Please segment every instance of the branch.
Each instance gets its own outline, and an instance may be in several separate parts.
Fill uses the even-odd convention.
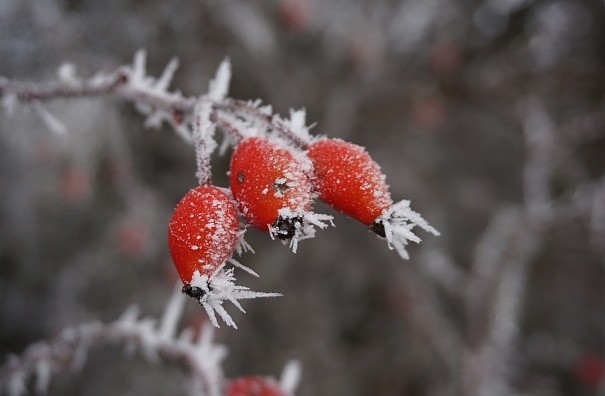
[[[184,140],[192,143],[191,129],[195,129],[193,112],[197,103],[211,103],[211,115],[215,122],[222,121],[223,131],[228,134],[237,142],[245,135],[221,116],[231,114],[245,119],[250,122],[260,124],[266,131],[273,131],[299,148],[306,149],[312,140],[306,127],[297,125],[301,118],[304,124],[304,112],[292,112],[290,121],[284,120],[272,113],[269,105],[259,109],[259,102],[248,102],[225,98],[228,83],[230,76],[230,66],[228,61],[224,61],[219,67],[215,79],[211,82],[208,94],[200,97],[185,97],[179,92],[171,92],[167,90],[171,79],[178,65],[177,60],[172,60],[166,67],[160,78],[156,79],[145,74],[145,51],[140,51],[135,54],[134,64],[121,67],[107,74],[99,74],[87,80],[70,75],[70,79],[63,76],[60,81],[41,84],[13,81],[0,77],[0,97],[7,111],[17,102],[29,104],[60,99],[89,98],[111,96],[123,99],[134,103],[139,111],[148,116],[145,124],[149,127],[159,127],[163,121],[167,121]]]
[[[191,339],[189,329],[185,329],[179,338],[175,338],[175,329],[186,297],[180,293],[180,288],[175,288],[174,294],[167,306],[160,325],[156,326],[155,321],[150,319],[137,319],[138,311],[135,307],[129,309],[115,322],[106,324],[95,322],[65,329],[54,339],[29,346],[21,356],[12,356],[0,370],[0,389],[6,390],[9,395],[20,395],[26,392],[26,379],[35,373],[37,378],[36,388],[40,392],[45,392],[48,387],[51,374],[81,367],[84,363],[86,356],[91,348],[109,344],[123,344],[130,348],[140,348],[146,358],[154,362],[159,354],[184,364],[190,373],[191,386],[187,387],[190,395],[200,395],[219,396],[224,379],[220,365],[226,354],[226,347],[212,342],[212,326],[206,327],[195,344]]]

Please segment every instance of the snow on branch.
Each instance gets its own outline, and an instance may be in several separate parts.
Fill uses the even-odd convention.
[[[158,128],[164,123],[168,123],[180,137],[190,144],[195,143],[191,132],[195,130],[194,111],[197,104],[204,102],[210,104],[210,114],[214,123],[221,122],[221,128],[230,139],[227,143],[236,144],[243,136],[237,125],[225,116],[230,115],[244,119],[254,128],[267,132],[271,131],[301,149],[305,149],[312,140],[305,125],[305,110],[291,111],[290,119],[281,119],[278,115],[272,114],[271,106],[262,106],[260,101],[248,102],[232,99],[227,97],[231,75],[231,64],[227,58],[219,66],[213,80],[210,80],[208,94],[197,97],[186,97],[180,91],[169,91],[170,83],[178,67],[178,61],[175,57],[167,65],[159,78],[148,76],[146,68],[146,51],[140,50],[135,53],[133,64],[122,66],[110,73],[99,73],[88,79],[77,76],[74,65],[68,64],[61,65],[58,71],[59,81],[46,83],[31,83],[14,81],[0,77],[0,102],[7,114],[11,114],[18,103],[35,105],[42,119],[52,132],[63,133],[67,130],[59,120],[43,108],[39,103],[60,99],[113,96],[132,102],[140,113],[146,116],[144,126],[151,128]]]
[[[216,127],[210,118],[211,112],[211,104],[207,102],[199,102],[195,107],[194,111],[193,134],[195,143],[197,166],[197,175],[200,185],[205,185],[210,183],[211,175],[211,171],[210,158],[217,145],[214,139],[214,135]]]
[[[176,338],[176,327],[182,312],[185,297],[180,292],[180,288],[176,288],[169,302],[159,325],[153,319],[139,319],[136,307],[129,308],[117,321],[106,324],[95,322],[64,329],[56,338],[31,345],[19,356],[12,356],[4,366],[0,368],[0,388],[12,396],[18,396],[26,393],[26,382],[31,376],[36,378],[36,390],[40,393],[47,391],[51,374],[81,368],[89,351],[94,347],[110,344],[120,344],[139,349],[148,360],[156,361],[158,355],[186,364],[190,377],[189,395],[198,395],[219,396],[224,379],[221,364],[228,350],[222,345],[213,343],[213,328],[207,325],[196,341],[190,338],[191,330],[185,329],[180,337]]]

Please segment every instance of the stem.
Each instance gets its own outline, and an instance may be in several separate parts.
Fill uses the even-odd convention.
[[[136,87],[130,84],[130,70],[119,69],[103,78],[95,79],[74,83],[73,85],[59,82],[40,84],[18,82],[0,78],[0,96],[13,95],[20,102],[29,103],[33,101],[48,101],[58,99],[66,99],[84,97],[94,97],[113,96],[132,101],[140,102],[156,108],[183,113],[191,113],[196,102],[196,98],[186,98]]]
[[[27,103],[35,101],[45,101],[54,99],[80,97],[93,97],[106,95],[111,93],[118,87],[128,82],[128,74],[122,71],[118,71],[111,77],[99,82],[91,82],[87,81],[74,85],[66,85],[61,83],[37,84],[19,82],[15,82],[7,80],[0,80],[0,96],[7,95],[15,95],[18,100]]]
[[[228,98],[220,101],[212,101],[207,98],[184,97],[166,92],[159,92],[145,86],[139,86],[131,83],[131,70],[127,68],[121,68],[103,78],[98,78],[71,84],[58,82],[42,84],[26,83],[0,79],[0,97],[12,95],[20,102],[29,103],[36,101],[48,101],[56,99],[66,99],[84,97],[95,97],[112,96],[147,105],[157,109],[164,110],[172,114],[172,122],[175,126],[181,124],[188,114],[193,114],[196,103],[205,102],[212,103],[212,118],[221,128],[238,142],[244,138],[241,132],[227,120],[220,116],[220,113],[229,113],[251,118],[262,123],[269,129],[275,131],[300,149],[305,150],[311,142],[297,135],[277,117],[263,113],[257,108],[243,101]]]
[[[65,370],[78,361],[82,353],[96,346],[119,343],[136,346],[144,349],[150,347],[165,356],[176,361],[183,362],[191,374],[193,380],[214,394],[211,384],[211,376],[201,364],[196,354],[198,352],[193,345],[179,341],[173,338],[165,338],[147,327],[144,322],[140,322],[126,325],[118,321],[110,324],[103,324],[99,323],[85,324],[65,330],[56,338],[46,343],[40,343],[30,346],[20,357],[11,359],[0,371],[0,384],[7,385],[16,374],[26,377],[32,374],[40,364],[51,364],[54,370]]]
[[[197,175],[200,185],[209,185],[211,180],[211,169],[210,158],[212,153],[216,147],[216,143],[214,139],[215,126],[211,122],[209,118],[212,110],[210,102],[199,101],[194,108],[193,133],[195,147],[197,166]]]
[[[228,98],[214,104],[214,108],[218,110],[228,111],[249,116],[265,124],[268,128],[276,131],[283,137],[289,140],[293,144],[303,150],[307,149],[310,143],[309,141],[298,136],[279,120],[272,115],[264,114],[255,107],[243,101]]]
[[[238,144],[246,137],[231,123],[225,118],[226,117],[221,116],[216,110],[212,112],[210,117],[211,121],[215,123],[223,132],[227,134]]]

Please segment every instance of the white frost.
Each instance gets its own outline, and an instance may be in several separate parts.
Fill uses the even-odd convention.
[[[41,120],[48,129],[53,133],[59,136],[65,136],[67,133],[67,129],[65,125],[57,118],[51,113],[39,102],[34,102],[34,108]]]
[[[181,316],[184,307],[185,297],[180,291],[181,287],[178,283],[168,303],[165,308],[160,323],[159,333],[160,337],[167,339],[173,338],[176,332],[178,321]]]
[[[290,360],[284,367],[282,371],[279,383],[280,388],[288,395],[293,395],[297,388],[300,382],[302,370],[302,366],[299,361],[295,360]]]
[[[76,71],[76,66],[71,63],[64,63],[60,65],[57,71],[58,76],[60,81],[69,85],[74,85],[79,82]]]
[[[246,312],[238,301],[244,299],[252,299],[260,297],[271,297],[282,296],[278,293],[267,293],[251,291],[248,287],[236,285],[233,273],[233,268],[225,270],[223,263],[210,277],[206,274],[200,275],[199,271],[196,270],[190,283],[193,286],[201,288],[204,293],[199,302],[207,312],[212,324],[216,327],[220,327],[216,316],[216,312],[228,326],[237,327],[231,316],[227,312],[223,306],[224,301],[228,300],[236,306],[240,311]]]
[[[214,123],[210,120],[212,110],[212,106],[210,102],[199,101],[196,105],[194,109],[193,134],[195,142],[195,146],[197,163],[197,177],[201,185],[205,184],[210,181],[211,173],[211,168],[210,161],[211,155],[217,145],[214,139],[214,134],[216,127]]]
[[[222,60],[222,62],[216,72],[215,78],[209,82],[208,98],[214,101],[218,101],[224,99],[227,95],[231,78],[231,65],[229,59]]]
[[[312,141],[312,138],[308,130],[314,126],[306,127],[306,110],[302,109],[298,110],[290,109],[290,120],[283,120],[284,124],[297,136],[303,141],[308,142]]]
[[[410,200],[403,200],[394,204],[388,209],[386,209],[376,221],[381,222],[384,226],[385,233],[389,249],[395,249],[403,259],[409,259],[409,255],[406,249],[409,240],[417,243],[422,240],[412,232],[412,229],[417,226],[436,236],[440,235],[436,229],[429,225],[427,221],[423,219],[420,214],[411,210],[409,206]]]
[[[294,219],[292,222],[295,228],[294,236],[288,240],[282,241],[289,244],[288,245],[294,253],[296,253],[299,241],[306,239],[313,238],[316,232],[314,226],[324,229],[329,226],[324,222],[329,222],[334,227],[333,216],[324,214],[320,214],[310,211],[294,211],[288,208],[283,208],[278,211],[279,216],[285,219]],[[268,225],[270,236],[274,238],[281,234],[285,233],[276,227]],[[301,219],[303,220],[300,222],[296,220]]]

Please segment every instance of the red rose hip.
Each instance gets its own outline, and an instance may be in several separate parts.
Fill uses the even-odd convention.
[[[182,281],[185,286],[191,282],[194,273],[198,270],[201,275],[210,275],[230,257],[235,249],[238,239],[238,232],[239,228],[236,210],[228,196],[218,188],[210,185],[203,185],[190,190],[177,205],[169,222],[168,235],[169,251]]]
[[[287,396],[278,386],[278,384],[273,380],[266,378],[254,376],[250,376],[246,377],[242,377],[231,381],[228,385],[225,394],[227,396]]]
[[[393,204],[385,179],[378,164],[370,157],[363,147],[337,139],[323,139],[315,142],[309,146],[307,153],[314,166],[314,185],[320,199],[337,210],[369,226],[387,209]]]

